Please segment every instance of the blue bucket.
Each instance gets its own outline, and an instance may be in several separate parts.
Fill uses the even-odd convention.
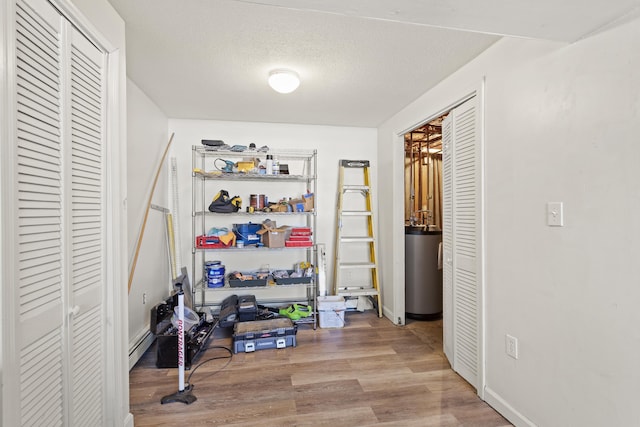
[[[245,246],[260,243],[262,237],[256,233],[262,228],[262,224],[245,223],[243,224],[233,224],[233,230],[236,236],[236,241],[243,241]]]
[[[219,288],[224,286],[225,266],[221,264],[221,261],[211,261],[209,262],[205,262],[205,278],[207,282],[207,286],[210,288]]]

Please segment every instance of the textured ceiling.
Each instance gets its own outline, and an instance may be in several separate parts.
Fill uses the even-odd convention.
[[[109,0],[126,22],[128,76],[171,118],[208,119],[376,127],[384,121],[498,40],[499,36],[482,33],[519,35],[570,41],[583,36],[627,13],[639,0],[618,0],[596,19],[593,15],[603,0],[564,0],[573,8],[578,3],[594,4],[582,24],[558,25],[558,18],[533,23],[531,8],[523,5],[546,3],[546,13],[558,10],[557,2],[549,0],[530,1],[516,0],[450,0],[446,2],[431,0],[375,0],[342,1],[282,0],[252,2],[232,0]],[[300,74],[302,83],[296,92],[284,96],[273,91],[266,84],[267,73],[273,68],[292,68]],[[473,29],[466,32],[444,27]],[[514,33],[520,27],[524,33]]]

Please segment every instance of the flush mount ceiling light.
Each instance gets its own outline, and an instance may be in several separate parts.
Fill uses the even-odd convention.
[[[284,69],[279,69],[270,71],[268,81],[269,85],[277,92],[285,94],[290,93],[296,90],[300,84],[300,80],[298,74],[293,71]]]

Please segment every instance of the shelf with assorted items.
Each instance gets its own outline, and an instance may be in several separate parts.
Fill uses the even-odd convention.
[[[194,301],[199,306],[217,306],[230,295],[254,294],[261,305],[272,305],[281,303],[309,305],[311,309],[307,317],[296,319],[299,323],[316,323],[315,310],[317,290],[317,277],[316,270],[318,253],[315,240],[317,195],[316,190],[317,151],[279,150],[238,152],[203,146],[192,146],[192,269]]]

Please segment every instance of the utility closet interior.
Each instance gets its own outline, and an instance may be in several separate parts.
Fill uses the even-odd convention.
[[[405,225],[434,230],[442,230],[442,122],[448,113],[412,130],[404,135],[405,145]]]
[[[443,288],[442,259],[442,123],[448,113],[432,120],[404,134],[405,150],[405,311],[408,318],[426,320],[439,318],[442,314]]]

